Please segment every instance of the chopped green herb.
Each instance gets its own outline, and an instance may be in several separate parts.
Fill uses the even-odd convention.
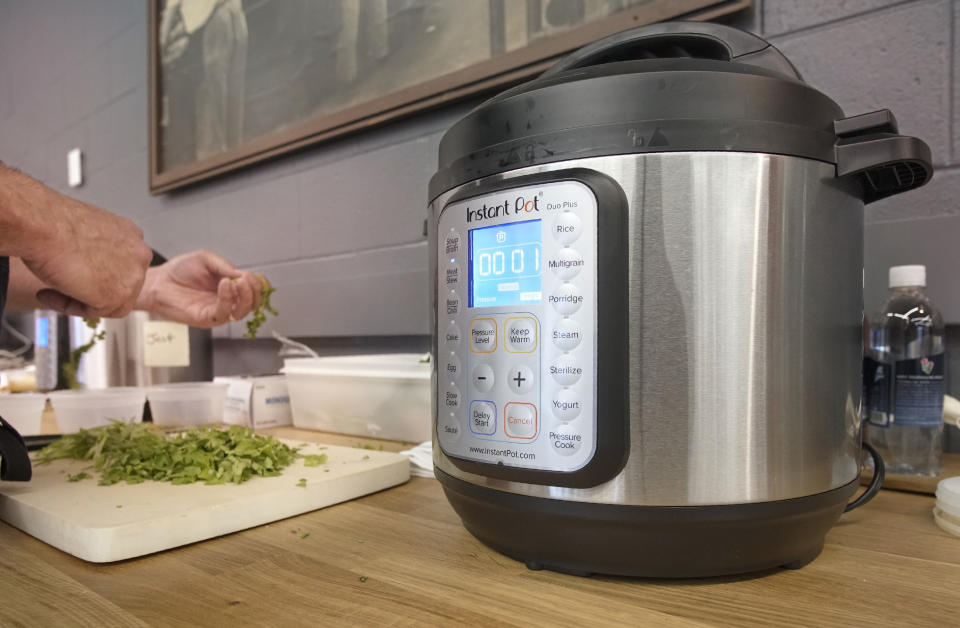
[[[367,576],[360,576],[359,579],[360,582],[363,583],[367,582],[368,578]]]
[[[307,486],[307,482],[306,478],[300,478],[296,484],[297,487],[305,487]]]
[[[430,363],[431,359],[430,355],[428,354],[421,358],[420,357],[419,363],[423,364]]]
[[[121,509],[122,507],[122,505],[116,505],[116,507],[117,509]]]
[[[362,460],[366,460],[370,459],[370,456],[368,455],[364,455],[362,459]]]
[[[185,484],[200,482],[208,484],[242,483],[255,476],[268,477],[277,476],[296,459],[296,450],[273,438],[256,435],[250,428],[235,426],[225,430],[210,428],[194,428],[169,438],[149,425],[114,421],[109,425],[67,435],[38,452],[35,460],[41,465],[60,459],[91,460],[95,470],[100,473],[99,485],[111,485],[123,481],[133,485],[148,480]]]
[[[383,451],[383,444],[379,444],[379,446],[375,446],[369,443],[363,444],[358,443],[356,447],[367,450]]]
[[[300,532],[298,536],[299,536],[300,539],[303,539],[307,538],[310,534],[309,532]]]
[[[68,474],[67,477],[68,482],[78,482],[82,480],[87,479],[91,477],[89,474],[84,471],[82,471],[76,474]]]
[[[331,469],[328,468],[324,469],[324,472],[329,472],[330,470]]]
[[[316,467],[327,463],[328,459],[327,454],[319,454],[315,455],[309,455],[303,456],[304,460],[304,467]]]
[[[106,331],[102,330],[98,333],[93,335],[90,340],[86,343],[77,347],[70,352],[69,359],[65,361],[61,368],[61,372],[65,385],[71,389],[78,389],[81,387],[77,377],[80,361],[84,354],[91,350],[97,341],[104,339]],[[83,319],[89,329],[96,330],[100,323],[100,318],[85,318]]]
[[[262,284],[261,301],[260,305],[253,311],[251,318],[247,322],[247,331],[244,336],[251,339],[255,338],[260,327],[266,320],[266,313],[268,312],[274,316],[278,316],[278,312],[272,306],[270,302],[271,296],[275,290],[269,283],[263,275],[257,275]]]

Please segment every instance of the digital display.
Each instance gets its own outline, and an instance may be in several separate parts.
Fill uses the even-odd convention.
[[[541,220],[530,220],[469,230],[469,307],[509,306],[541,302],[541,281],[542,258]]]
[[[35,344],[39,347],[45,347],[49,346],[49,319],[45,316],[40,318],[36,319],[35,332]]]

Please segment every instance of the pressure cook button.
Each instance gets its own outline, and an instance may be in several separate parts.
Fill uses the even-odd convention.
[[[580,308],[583,303],[584,298],[577,287],[573,284],[568,282],[560,285],[552,294],[548,296],[548,300],[557,312],[563,315],[567,315],[575,313]]]
[[[583,368],[567,355],[562,355],[548,368],[554,380],[562,386],[570,386],[576,383],[582,377]]]
[[[455,322],[450,322],[444,333],[444,339],[451,348],[458,346],[461,339],[461,331]]]
[[[460,252],[462,239],[459,233],[452,229],[446,234],[444,243],[445,247],[445,255],[455,255]]]
[[[454,384],[450,384],[444,394],[443,401],[443,406],[449,410],[454,411],[460,407],[460,393],[458,389]]]
[[[525,394],[531,391],[534,386],[534,373],[526,366],[514,366],[508,371],[507,380],[508,385],[513,392],[517,394]]]
[[[493,403],[486,401],[472,401],[470,408],[470,428],[473,433],[484,435],[491,435],[495,433],[496,429],[496,408]]]
[[[456,291],[451,290],[448,294],[446,300],[446,311],[448,315],[453,316],[457,315],[459,312],[460,299]]]
[[[460,426],[455,413],[441,413],[441,418],[438,424],[438,435],[442,436],[447,441],[454,441],[458,440],[461,432],[461,426]]]
[[[507,403],[504,409],[504,431],[507,437],[515,439],[530,440],[536,437],[538,429],[538,421],[536,405],[528,403],[519,403],[514,402]]]
[[[444,367],[444,371],[449,379],[454,380],[459,376],[461,367],[460,362],[455,353],[450,352],[446,360]]]
[[[471,321],[470,332],[470,346],[472,351],[476,353],[491,353],[497,349],[497,328],[496,321],[491,318],[476,318]]]
[[[575,454],[582,447],[584,438],[580,431],[571,425],[563,424],[550,431],[548,435],[551,448],[558,454],[565,456],[569,456]]]
[[[576,250],[569,247],[565,247],[559,251],[555,257],[547,261],[547,265],[559,279],[567,280],[572,278],[579,274],[585,263],[581,254]]]
[[[559,321],[552,333],[552,338],[555,345],[563,351],[570,351],[577,347],[581,341],[582,334],[579,326],[573,319],[565,318]]]
[[[530,353],[536,350],[538,343],[537,321],[532,317],[516,317],[512,318],[508,318],[505,323],[505,333],[507,345],[507,351],[515,353]]]
[[[450,263],[445,270],[445,281],[447,287],[453,289],[457,288],[460,282],[460,267],[454,263]]]
[[[473,387],[480,392],[486,392],[490,391],[494,384],[494,373],[491,367],[486,364],[478,364],[473,368],[472,375]]]
[[[569,245],[575,241],[580,237],[582,229],[582,222],[578,215],[571,211],[565,211],[558,216],[554,224],[554,236],[556,240],[565,245]]]
[[[561,389],[553,398],[550,403],[554,416],[561,421],[570,421],[576,418],[580,415],[582,408],[582,403],[577,394],[573,390],[565,389]]]

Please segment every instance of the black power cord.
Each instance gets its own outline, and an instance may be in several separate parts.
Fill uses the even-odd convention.
[[[865,504],[874,498],[882,486],[885,475],[885,465],[883,459],[873,446],[866,442],[862,442],[862,447],[867,450],[873,460],[874,472],[870,483],[865,491],[845,507],[844,512],[848,512]]]

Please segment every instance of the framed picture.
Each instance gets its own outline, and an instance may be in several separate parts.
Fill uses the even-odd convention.
[[[748,7],[748,0],[150,0],[150,191],[159,194],[320,142],[462,98],[497,90],[533,77],[565,53],[610,34],[639,25],[671,19],[710,19]]]

